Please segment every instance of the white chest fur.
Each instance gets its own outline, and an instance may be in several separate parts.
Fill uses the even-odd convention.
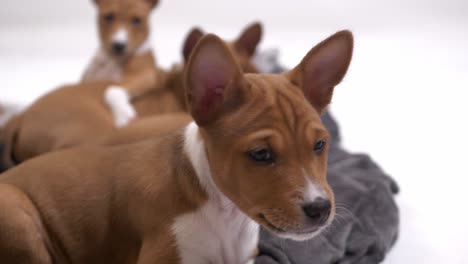
[[[258,243],[259,230],[259,226],[241,211],[217,189],[212,180],[204,150],[203,142],[198,138],[198,128],[195,123],[191,123],[186,129],[185,140],[185,150],[191,161],[194,167],[200,182],[207,192],[209,196],[208,201],[200,208],[197,211],[177,217],[172,227],[175,235],[180,256],[183,264],[199,264],[213,263],[236,264],[244,264],[253,262],[252,258]]]
[[[195,212],[178,217],[173,225],[173,231],[176,236],[177,244],[181,259],[183,264],[204,264],[208,263],[241,264],[248,263],[252,258],[258,242],[258,225],[233,206],[225,208],[220,208],[218,204],[209,201],[201,208]]]
[[[106,81],[111,80],[109,81],[119,82],[122,77],[122,65],[116,61],[106,54],[104,50],[100,49],[95,55],[90,63],[87,68],[83,77],[83,81]]]

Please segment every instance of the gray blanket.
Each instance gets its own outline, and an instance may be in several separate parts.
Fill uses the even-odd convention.
[[[260,246],[259,244],[260,254],[255,263],[260,264],[370,264],[382,262],[386,254],[397,240],[399,223],[399,212],[393,197],[398,193],[398,186],[390,177],[383,172],[375,162],[367,155],[349,153],[341,147],[339,127],[330,114],[326,113],[322,118],[322,121],[329,131],[332,137],[330,148],[328,166],[328,180],[335,194],[337,209],[337,215],[332,225],[319,236],[309,241],[299,242],[276,237],[263,230],[261,231]],[[282,68],[277,63],[277,51],[262,53],[256,60],[262,71],[269,72],[281,72]]]

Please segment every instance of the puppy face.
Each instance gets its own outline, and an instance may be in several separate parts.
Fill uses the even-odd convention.
[[[330,102],[334,86],[338,84],[344,76],[350,63],[353,43],[351,33],[344,31],[334,35],[311,50],[294,70],[280,75],[244,74],[239,63],[232,55],[229,48],[215,36],[209,35],[203,38],[194,50],[186,70],[185,78],[189,108],[200,129],[205,145],[213,179],[217,187],[244,212],[264,227],[280,236],[299,240],[308,239],[317,234],[332,221],[335,212],[334,197],[326,179],[326,167],[329,135],[320,121],[320,115]]]
[[[157,4],[158,0],[94,0],[98,7],[98,21],[100,42],[102,46],[109,55],[118,58],[124,58],[132,55],[147,41],[150,32],[149,17],[152,10]]]

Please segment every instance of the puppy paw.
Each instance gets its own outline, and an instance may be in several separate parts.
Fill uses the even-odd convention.
[[[105,90],[105,101],[108,106],[112,112],[115,122],[116,127],[120,128],[126,125],[131,121],[137,117],[137,113],[131,103],[131,99],[129,93],[124,88],[117,86],[111,86]]]

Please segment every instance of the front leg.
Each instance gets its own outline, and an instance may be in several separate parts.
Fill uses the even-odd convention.
[[[118,86],[110,86],[105,92],[105,101],[112,112],[115,122],[116,127],[122,127],[126,125],[131,121],[137,117],[137,113],[132,104],[132,100],[137,97],[158,89],[165,85],[165,76],[162,72],[158,73],[155,69],[149,69],[137,74],[132,74],[124,78]]]
[[[131,121],[136,118],[137,114],[131,102],[131,97],[126,88],[119,86],[111,86],[105,90],[104,98],[106,103],[110,109],[112,113],[115,122],[115,126],[119,128],[125,126]]]

